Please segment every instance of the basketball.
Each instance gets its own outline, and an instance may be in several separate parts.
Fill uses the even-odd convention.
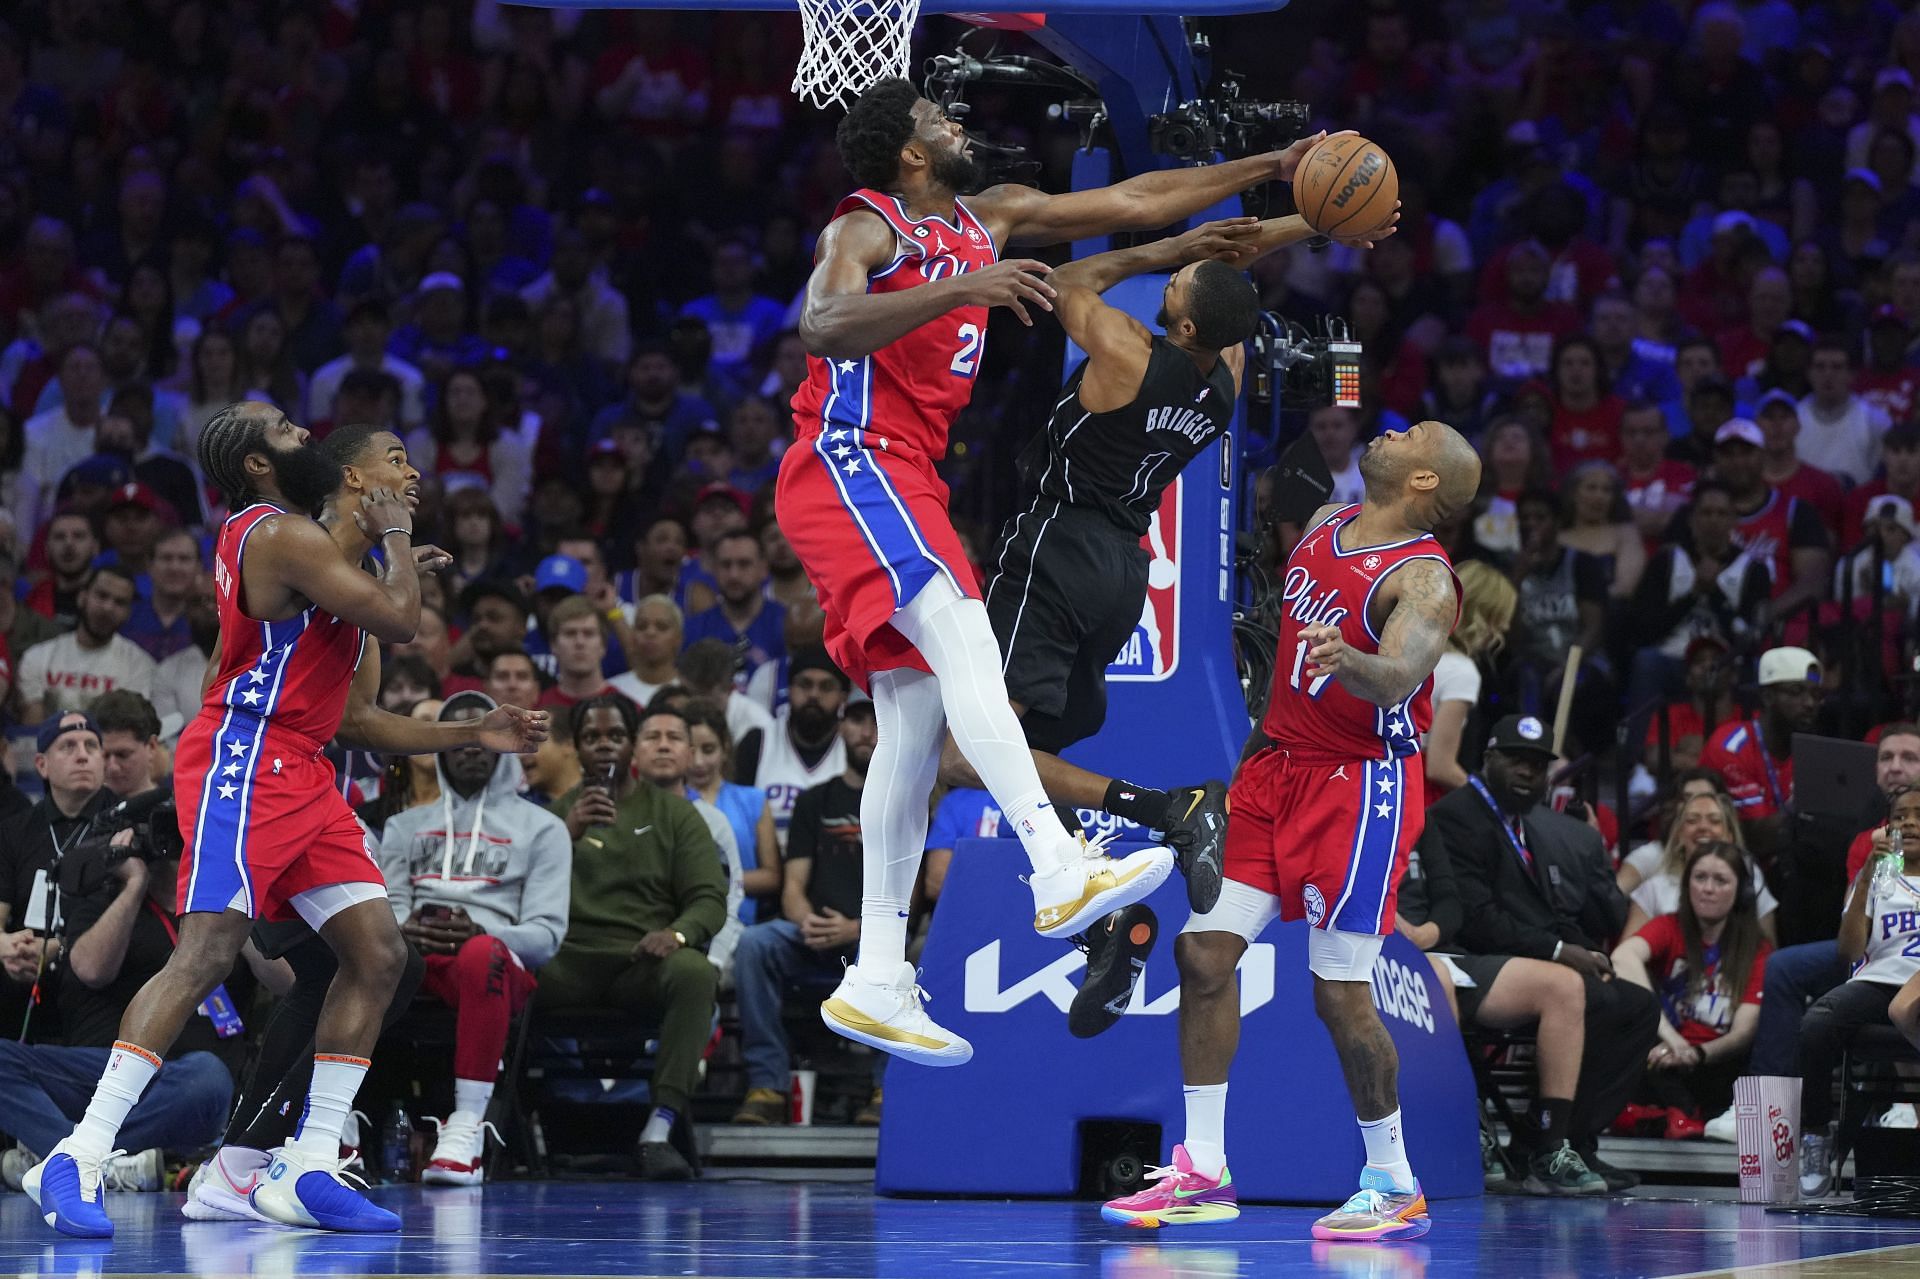
[[[1327,138],[1312,149],[1297,168],[1293,184],[1296,207],[1308,224],[1321,234],[1355,236],[1382,227],[1392,215],[1398,196],[1398,178],[1392,160],[1381,147],[1364,137],[1349,135]]]

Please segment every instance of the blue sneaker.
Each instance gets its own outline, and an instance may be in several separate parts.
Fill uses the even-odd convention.
[[[249,1196],[252,1207],[260,1214],[280,1224],[347,1232],[373,1233],[397,1231],[402,1223],[397,1215],[372,1203],[347,1181],[340,1159],[314,1158],[291,1147],[277,1150]]]
[[[91,1158],[65,1150],[63,1141],[45,1160],[28,1171],[22,1179],[22,1189],[39,1209],[43,1220],[59,1233],[78,1238],[112,1238],[115,1227],[101,1204],[104,1158]]]

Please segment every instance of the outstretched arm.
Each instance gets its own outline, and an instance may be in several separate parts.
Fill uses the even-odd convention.
[[[336,737],[348,746],[398,755],[431,754],[475,743],[500,753],[522,753],[533,749],[548,736],[550,715],[545,711],[500,705],[481,718],[447,722],[418,720],[383,710],[376,701],[380,680],[380,659],[378,646],[370,635],[363,639],[362,657],[356,669]]]
[[[1346,645],[1337,626],[1304,627],[1301,633],[1313,645],[1308,654],[1307,678],[1334,675],[1351,694],[1378,706],[1391,707],[1405,700],[1431,675],[1456,620],[1456,590],[1452,574],[1437,560],[1411,560],[1392,572],[1388,580],[1390,613],[1380,635],[1377,653],[1362,653]]]
[[[927,323],[965,305],[1009,305],[1030,325],[1026,303],[1048,310],[1053,291],[1041,277],[1050,269],[1037,261],[1008,259],[979,272],[962,273],[912,288],[887,293],[868,293],[869,275],[891,263],[899,251],[894,232],[878,214],[858,209],[834,220],[821,235],[815,268],[809,278],[798,328],[809,353],[822,358],[860,359]]]
[[[1027,187],[1004,185],[988,189],[970,203],[1001,235],[1002,243],[1052,244],[1124,230],[1158,228],[1205,210],[1237,193],[1273,179],[1290,181],[1304,155],[1327,136],[1324,131],[1299,140],[1283,150],[1216,165],[1153,171],[1104,188],[1050,195]]]

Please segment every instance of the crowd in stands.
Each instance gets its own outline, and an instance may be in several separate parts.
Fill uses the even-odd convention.
[[[99,855],[92,877],[62,886],[59,873],[107,805],[168,781],[170,740],[195,711],[216,625],[207,546],[224,513],[195,456],[203,424],[234,399],[268,399],[321,438],[338,423],[389,427],[425,477],[415,526],[454,560],[427,584],[419,634],[384,657],[381,704],[417,716],[473,714],[482,697],[555,711],[555,738],[521,759],[337,756],[341,781],[379,841],[396,913],[426,964],[421,996],[459,1010],[453,1106],[440,1130],[439,1178],[475,1177],[499,1044],[524,1006],[616,1008],[660,1025],[640,1166],[653,1177],[687,1174],[669,1131],[696,1093],[718,1008],[739,1009],[745,1124],[783,1122],[791,1048],[781,1009],[853,950],[858,930],[858,803],[873,721],[821,647],[821,610],[773,514],[772,489],[806,355],[794,325],[815,237],[848,187],[827,117],[797,108],[786,90],[799,30],[792,16],[518,8],[483,0],[260,7],[228,0],[33,0],[0,19],[0,704],[21,785],[0,788],[2,1132],[41,1150],[97,1068],[119,1006],[171,946],[166,863]],[[1920,10],[1882,0],[1605,0],[1428,6],[1376,0],[1220,21],[1218,47],[1267,49],[1247,92],[1304,99],[1330,128],[1359,128],[1394,154],[1404,203],[1398,232],[1369,251],[1294,249],[1259,264],[1264,302],[1294,319],[1346,315],[1365,343],[1361,409],[1319,408],[1304,421],[1343,501],[1361,496],[1357,452],[1373,435],[1433,415],[1467,432],[1485,461],[1480,500],[1437,534],[1461,570],[1464,616],[1437,676],[1428,769],[1435,805],[1402,928],[1435,955],[1469,1029],[1537,1028],[1540,1096],[1514,1166],[1533,1188],[1592,1190],[1603,1129],[1716,1136],[1738,1073],[1806,1074],[1810,1150],[1844,1028],[1879,1019],[1915,1031],[1905,969],[1865,918],[1895,887],[1859,888],[1877,834],[1833,844],[1793,802],[1792,738],[1812,731],[1877,741],[1886,811],[1856,828],[1912,824],[1920,738],[1909,726],[1920,569]],[[1011,462],[1055,398],[1061,335],[999,320],[946,469],[978,565],[1020,497]],[[300,989],[288,960],[251,952],[227,985],[235,1020],[197,1022],[128,1130],[131,1148],[190,1150],[216,1141],[264,1000]],[[1063,186],[1073,135],[1010,90],[979,95],[969,126],[1030,148],[1045,184]],[[956,841],[999,830],[984,794],[954,791],[939,803],[915,913],[922,932]],[[1290,532],[1256,509],[1271,569]],[[148,1185],[157,1160],[134,1155],[115,1184]],[[1540,726],[1565,733],[1553,783]],[[1568,721],[1550,725],[1571,664]]]

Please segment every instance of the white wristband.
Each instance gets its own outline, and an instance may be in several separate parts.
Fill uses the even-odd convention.
[[[1564,941],[1557,941],[1551,959],[1556,962],[1560,957],[1565,944]]]

